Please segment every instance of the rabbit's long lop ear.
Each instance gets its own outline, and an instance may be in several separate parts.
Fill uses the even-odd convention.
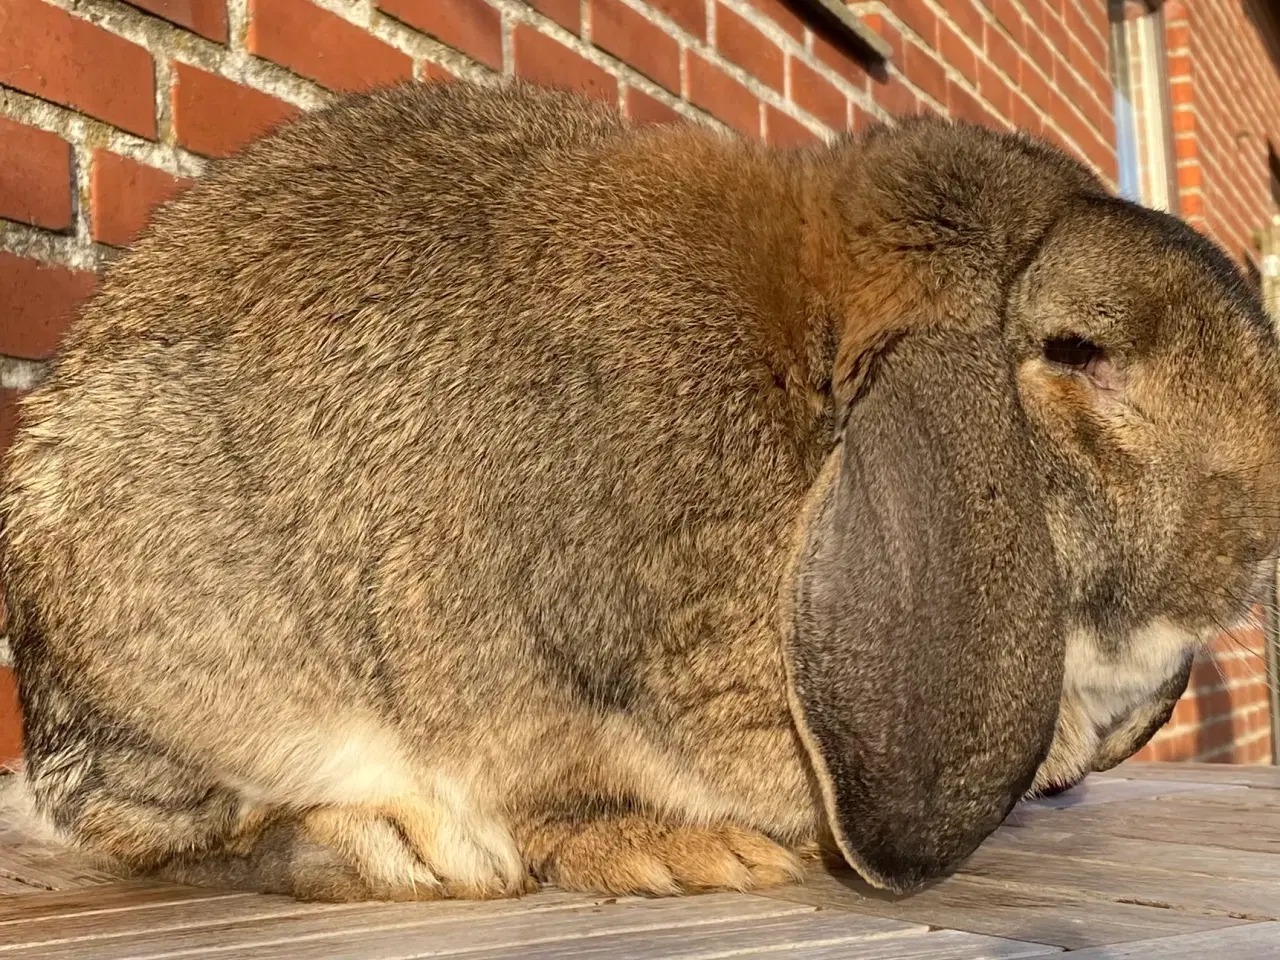
[[[951,332],[906,337],[880,356],[849,415],[825,488],[818,494],[796,571],[787,659],[793,710],[822,788],[832,829],[850,865],[873,884],[901,892],[953,871],[998,825],[1028,788],[1050,745],[1061,692],[1064,656],[1062,600],[1033,453],[1003,346],[996,334]]]

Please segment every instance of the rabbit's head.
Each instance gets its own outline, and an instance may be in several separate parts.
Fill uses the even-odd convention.
[[[874,884],[902,891],[953,871],[1027,794],[1061,789],[1132,754],[1165,721],[1187,682],[1193,649],[1246,615],[1280,535],[1280,346],[1257,299],[1222,252],[1178,220],[1107,196],[1080,169],[1021,140],[921,127],[881,137],[890,161],[896,136],[916,159],[875,177],[915,199],[884,220],[896,256],[915,270],[918,310],[935,312],[929,322],[887,337],[858,356],[837,445],[811,494],[793,578],[786,658],[793,713],[812,762],[835,839],[849,863]],[[935,148],[948,136],[959,146],[950,154]],[[933,137],[933,151],[912,146]]]
[[[1280,539],[1280,362],[1275,331],[1253,292],[1217,247],[1174,218],[1115,200],[1088,201],[1056,225],[1008,297],[1006,341],[1017,366],[1021,403],[1054,460],[1045,480],[1049,525],[1067,591],[1066,666],[1058,737],[1035,782],[1035,792],[1053,792],[1123,760],[1141,747],[1166,719],[1186,685],[1195,648],[1240,624],[1263,585]]]

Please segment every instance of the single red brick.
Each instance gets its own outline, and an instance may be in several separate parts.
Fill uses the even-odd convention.
[[[11,764],[22,757],[23,727],[23,719],[15,676],[11,668],[0,668],[0,764]]]
[[[1083,100],[1092,99],[1092,93],[1076,75],[1074,71],[1063,57],[1054,55],[1051,59],[1051,70],[1050,74],[1052,81],[1066,98],[1079,106]]]
[[[1046,79],[1031,65],[1030,61],[1023,59],[1020,64],[1018,80],[1020,88],[1038,107],[1047,112],[1052,111],[1053,103],[1051,87]]]
[[[1093,31],[1078,4],[1068,4],[1062,12],[1062,28],[1068,37],[1080,44],[1084,43],[1084,36]]]
[[[95,241],[117,246],[127,246],[141,234],[155,208],[172,198],[192,183],[191,179],[178,177],[99,148],[94,150],[91,174],[91,234]]]
[[[1113,184],[1118,183],[1118,159],[1113,146],[1091,132],[1086,149],[1087,158],[1094,165],[1104,178],[1108,179]]]
[[[1110,77],[1095,65],[1090,65],[1084,73],[1087,84],[1092,90],[1096,99],[1111,109],[1114,102],[1114,89]]]
[[[226,0],[124,0],[129,4],[146,11],[216,42],[225,44],[229,38]]]
[[[250,0],[247,45],[251,53],[269,59],[336,91],[358,91],[412,79],[412,60],[408,56],[340,17],[305,0]]]
[[[595,64],[551,38],[524,24],[518,24],[513,34],[514,73],[540,84],[577,90],[591,97],[616,104],[618,90],[617,79]]]
[[[1006,128],[1006,123],[991,111],[976,97],[953,80],[947,80],[946,106],[950,117],[963,120],[1001,130]]]
[[[266,94],[174,60],[172,64],[172,113],[174,128],[180,145],[194,152],[213,157],[224,157],[299,114],[298,108]]]
[[[536,10],[577,35],[581,33],[581,7],[580,0],[528,0],[531,6]],[[434,0],[425,0],[429,3]]]
[[[987,63],[979,63],[978,90],[983,99],[989,103],[994,111],[1004,119],[1013,121],[1013,90],[1001,74]]]
[[[847,122],[847,101],[845,95],[824,77],[794,57],[788,57],[790,75],[790,97],[795,104],[833,130],[843,130]]]
[[[1027,22],[1020,7],[1015,0],[994,0],[990,4],[990,8],[997,22],[1019,47],[1024,45],[1026,40]]]
[[[80,306],[95,290],[98,279],[95,274],[42,263],[0,251],[0,303],[5,304],[4,324],[0,324],[0,353],[32,359],[45,359],[53,353],[66,327]]]
[[[813,37],[813,53],[817,59],[847,81],[863,90],[870,89],[867,69],[860,56],[847,48],[836,44],[814,32]]]
[[[1020,92],[1016,92],[1013,96],[1011,119],[1017,128],[1036,136],[1041,136],[1044,130],[1043,117],[1037,108]]]
[[[795,39],[803,40],[806,23],[781,0],[748,0],[752,6],[760,11]]]
[[[665,124],[681,122],[686,119],[667,104],[633,87],[629,87],[624,92],[624,113],[636,125],[654,124]]]
[[[787,147],[806,146],[822,142],[820,138],[798,121],[771,105],[765,105],[765,139],[771,146]],[[843,129],[843,121],[838,129]]]
[[[1056,11],[1050,10],[1046,15],[1041,28],[1043,35],[1050,45],[1057,51],[1066,52],[1068,34],[1062,18]]]
[[[691,51],[685,50],[685,73],[688,83],[688,99],[691,103],[739,131],[754,137],[760,135],[759,101],[750,91],[736,80]]]
[[[851,115],[850,132],[859,132],[876,122],[873,114],[866,110],[856,103],[851,103]]]
[[[987,57],[995,67],[1012,80],[1017,81],[1019,76],[1020,53],[1008,37],[992,26],[988,25],[985,34],[985,48]]]
[[[978,76],[978,67],[977,56],[959,32],[944,21],[939,23],[939,51],[944,61],[953,67],[971,84],[976,84]]]
[[[1195,137],[1183,136],[1177,136],[1174,141],[1175,155],[1178,160],[1189,160],[1198,158],[1198,142]]]
[[[938,17],[927,5],[924,0],[889,0],[888,5],[890,11],[898,17],[906,27],[912,31],[930,47],[936,47]]]
[[[40,0],[0,0],[0,83],[69,107],[148,139],[156,136],[154,69],[149,51]]]
[[[1105,65],[1108,61],[1109,52],[1107,42],[1092,30],[1086,30],[1078,34],[1068,25],[1068,32],[1080,42],[1085,48],[1087,54],[1096,64]]]
[[[18,390],[0,388],[0,461],[4,456],[6,451],[11,445],[16,434],[18,422],[18,414],[17,405],[20,394]],[[3,592],[0,588],[0,634],[4,633],[4,615]]]
[[[1045,18],[1045,6],[1042,0],[1019,0],[1029,22],[1038,28],[1043,29]]]
[[[1169,83],[1169,94],[1171,103],[1175,105],[1184,105],[1191,104],[1195,101],[1193,85],[1189,79],[1180,79]]]
[[[888,74],[883,80],[878,80],[873,86],[872,91],[873,99],[878,106],[892,117],[907,115],[919,112],[920,106],[917,98],[896,72]]]
[[[701,39],[707,39],[707,3],[703,0],[648,0],[648,5],[665,15],[685,30]]]
[[[775,43],[748,22],[722,5],[717,5],[715,31],[715,46],[724,57],[777,91],[782,91],[784,84],[784,55]]]
[[[923,92],[938,102],[945,105],[947,93],[947,80],[944,66],[923,47],[911,41],[907,41],[904,46],[903,71],[905,77]]]
[[[591,0],[591,42],[677,95],[681,92],[680,45],[674,38],[619,0]]]
[[[58,231],[67,230],[72,224],[71,167],[71,147],[58,135],[0,118],[0,171],[0,217]]]
[[[950,21],[977,44],[981,45],[986,21],[974,0],[941,0],[942,7]]]
[[[1175,109],[1171,111],[1171,117],[1173,128],[1176,133],[1184,133],[1189,134],[1195,132],[1197,127],[1195,110],[1183,108],[1185,109]]]
[[[1067,61],[1081,76],[1087,76],[1089,67],[1096,66],[1083,47],[1075,38],[1068,34],[1064,37],[1064,54]]]
[[[378,8],[389,15],[463,53],[480,63],[496,71],[503,70],[501,19],[499,11],[483,0],[376,0]]]
[[[1027,34],[1025,49],[1031,60],[1035,62],[1047,76],[1053,76],[1055,56],[1053,49],[1037,31],[1031,30]]]
[[[1182,54],[1170,55],[1167,59],[1167,72],[1170,82],[1180,79],[1190,79],[1192,72],[1190,54]]]

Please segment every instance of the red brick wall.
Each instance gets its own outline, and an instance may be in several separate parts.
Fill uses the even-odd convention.
[[[201,173],[206,158],[222,156],[286,118],[325,102],[332,93],[411,78],[512,74],[575,87],[615,104],[638,123],[685,117],[782,144],[812,141],[887,115],[928,110],[1046,136],[1080,156],[1113,184],[1117,177],[1105,0],[888,0],[848,4],[892,48],[887,63],[873,63],[847,34],[815,22],[786,0],[136,0],[0,0],[0,355],[46,358],[75,307],[93,290],[96,272],[143,228],[150,210]],[[1197,0],[1189,12],[1170,2],[1171,75],[1177,90],[1184,209],[1239,256],[1272,203],[1264,193],[1266,137],[1280,132],[1280,90],[1272,34],[1262,34],[1235,0]],[[1210,662],[1197,669],[1195,689],[1155,748],[1161,756],[1251,759],[1262,756],[1260,658],[1224,641],[1217,656],[1226,685]],[[14,390],[0,390],[0,448],[12,430]],[[1229,91],[1243,84],[1250,92],[1241,99]],[[1240,750],[1214,753],[1235,741]]]

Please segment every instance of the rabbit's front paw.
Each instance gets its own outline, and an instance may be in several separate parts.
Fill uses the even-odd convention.
[[[620,894],[672,895],[691,891],[742,890],[799,881],[805,872],[797,857],[759,832],[728,825],[692,826],[667,825],[641,816],[621,816],[582,822],[559,821],[542,825],[522,839],[525,856],[538,878],[565,889]]]
[[[509,834],[499,823],[449,814],[427,800],[405,800],[386,807],[332,807],[316,809],[307,818],[307,831],[311,838],[343,853],[355,866],[377,900],[423,900],[444,898],[485,899],[519,895],[536,889]]]

